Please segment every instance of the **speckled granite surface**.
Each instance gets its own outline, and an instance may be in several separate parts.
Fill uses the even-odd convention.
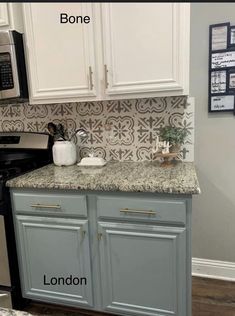
[[[200,191],[195,169],[194,164],[189,162],[179,162],[173,167],[163,169],[157,161],[145,161],[143,162],[110,162],[105,166],[100,168],[90,167],[80,167],[76,165],[65,167],[58,167],[51,164],[42,168],[33,171],[8,181],[6,185],[10,187],[27,188],[69,189],[107,191],[143,192],[173,193],[186,194],[198,194]]]
[[[33,314],[28,314],[30,313],[15,310],[9,309],[0,308],[0,315],[3,316],[29,316]]]

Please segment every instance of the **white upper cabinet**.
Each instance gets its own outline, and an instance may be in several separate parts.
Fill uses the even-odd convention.
[[[127,97],[128,94],[135,94],[168,95],[188,94],[189,66],[189,4],[169,3],[107,3],[102,5],[104,62],[106,74],[106,93],[109,95],[123,94]]]
[[[25,28],[28,72],[30,87],[30,102],[35,103],[48,103],[68,101],[79,101],[147,97],[188,94],[189,68],[190,4],[185,3],[23,3]],[[73,16],[90,16],[90,23],[60,23],[60,13],[66,13]]]
[[[41,102],[59,102],[74,99],[95,97],[96,93],[96,78],[97,74],[94,53],[94,42],[92,10],[91,4],[87,3],[30,3],[24,5],[24,10],[26,41],[26,46],[30,87],[30,98],[34,103]],[[65,13],[69,16],[89,16],[91,20],[90,24],[82,23],[60,23],[61,13]]]
[[[12,29],[21,32],[23,31],[22,9],[22,4],[20,3],[6,3],[2,2],[1,4],[0,2],[0,30],[7,30]]]

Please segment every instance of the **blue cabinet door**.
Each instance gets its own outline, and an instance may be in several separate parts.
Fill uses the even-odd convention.
[[[182,227],[155,226],[151,225],[121,223],[99,222],[99,237],[101,277],[103,298],[102,299],[103,309],[114,313],[127,315],[172,316],[187,316],[186,287],[186,229]]]
[[[28,298],[55,303],[66,304],[72,306],[91,307],[93,306],[89,243],[88,232],[88,220],[68,219],[31,216],[16,215],[16,222],[17,244],[23,296]]]

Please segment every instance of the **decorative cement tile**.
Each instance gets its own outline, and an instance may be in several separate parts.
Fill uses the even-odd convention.
[[[78,150],[81,157],[92,151],[108,160],[133,161],[152,160],[152,147],[155,139],[161,127],[169,125],[185,128],[189,133],[184,145],[182,147],[182,152],[181,156],[184,161],[192,161],[194,156],[194,99],[184,96],[180,97],[176,97],[146,98],[142,99],[105,101],[91,102],[32,105],[25,103],[13,105],[3,105],[0,109],[0,131],[18,131],[47,132],[47,124],[51,121],[57,124],[62,123],[68,131],[69,137],[78,128],[83,128],[87,130],[89,134],[89,138],[80,142],[77,138]]]

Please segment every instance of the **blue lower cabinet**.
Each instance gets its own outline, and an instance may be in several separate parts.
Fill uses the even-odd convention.
[[[21,280],[23,296],[29,298],[47,302],[63,304],[73,306],[83,306],[87,308],[94,306],[93,305],[90,254],[89,245],[88,224],[88,220],[43,217],[22,215],[16,215],[16,222],[17,243],[19,258]]]
[[[118,315],[129,316],[191,316],[191,197],[182,197],[160,195],[121,193],[85,193],[65,191],[26,190],[16,189],[12,191],[13,209],[22,291],[24,297],[40,301],[111,313]]]
[[[99,221],[98,228],[102,292],[102,309],[108,312],[125,315],[166,316],[187,316],[186,287],[186,229],[183,227],[172,227],[141,224],[105,222]]]

